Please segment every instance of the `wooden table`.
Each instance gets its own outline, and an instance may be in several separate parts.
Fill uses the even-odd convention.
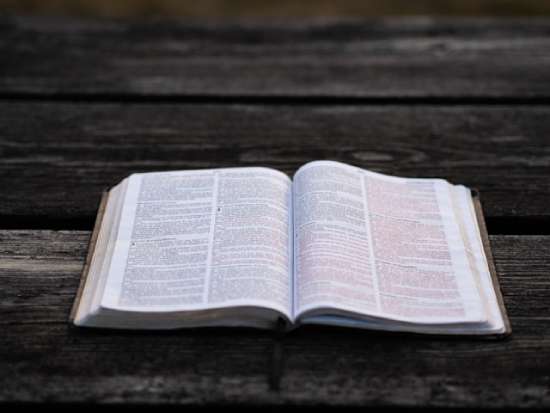
[[[201,23],[166,21],[140,23],[3,16],[0,20],[0,394],[1,402],[114,403],[126,404],[358,405],[478,407],[550,407],[550,20],[435,20],[423,18],[398,20]],[[480,189],[499,277],[515,334],[509,340],[492,342],[385,334],[343,329],[305,327],[281,339],[271,333],[246,330],[196,330],[155,334],[71,329],[66,319],[73,301],[101,191],[136,171],[259,165],[271,166],[291,173],[300,165],[313,159],[335,159],[385,173],[415,177],[440,177]]]

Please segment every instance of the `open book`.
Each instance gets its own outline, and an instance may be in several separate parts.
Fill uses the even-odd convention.
[[[469,189],[438,179],[412,179],[387,176],[333,161],[316,161],[303,165],[291,179],[281,171],[260,167],[234,168],[133,174],[111,189],[100,210],[81,284],[71,318],[77,326],[142,329],[164,329],[211,326],[240,326],[270,328],[284,320],[289,329],[304,324],[319,324],[416,333],[492,335],[509,333],[510,329],[491,259],[482,215],[475,197]]]

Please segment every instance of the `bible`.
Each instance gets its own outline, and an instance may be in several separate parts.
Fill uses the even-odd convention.
[[[126,329],[168,329],[198,327],[239,327],[273,328],[283,322],[288,330],[307,324],[314,324],[431,334],[502,336],[511,332],[492,260],[481,208],[476,192],[440,179],[392,177],[334,161],[313,161],[299,168],[292,179],[280,171],[263,167],[245,167],[132,174],[104,194],[79,289],[71,314],[71,322],[78,326]]]

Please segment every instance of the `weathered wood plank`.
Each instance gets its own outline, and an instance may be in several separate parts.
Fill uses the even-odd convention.
[[[300,105],[96,104],[0,102],[0,186],[3,190],[0,211],[6,225],[33,218],[43,229],[54,220],[86,220],[85,228],[92,225],[101,191],[112,186],[129,174],[142,171],[261,165],[277,168],[291,174],[303,163],[317,159],[335,159],[380,172],[411,177],[440,177],[480,189],[486,217],[535,217],[543,223],[550,217],[550,148],[547,134],[550,129],[550,106],[441,106]]]
[[[2,17],[0,21],[0,93],[139,95],[281,96],[396,97],[501,97],[526,98],[550,96],[550,20],[447,20],[420,18],[366,20],[317,20],[290,22],[264,22],[202,23],[166,21],[144,23],[20,17]]]
[[[451,340],[431,337],[408,336],[405,341],[400,336],[347,329],[303,327],[283,339],[283,372],[280,392],[269,390],[268,377],[273,342],[269,333],[248,330],[218,329],[157,333],[84,330],[71,329],[67,324],[68,313],[75,294],[90,232],[0,231],[0,323],[3,332],[0,336],[0,401],[175,403],[198,405],[219,403],[266,404],[299,404],[485,407],[550,407],[550,311],[550,236],[492,236],[491,241],[507,308],[515,331],[509,340],[487,342],[468,339]]]

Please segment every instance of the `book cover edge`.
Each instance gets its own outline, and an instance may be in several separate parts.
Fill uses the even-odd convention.
[[[493,256],[484,216],[480,198],[479,191],[472,189],[472,199],[477,220],[480,231],[480,235],[488,266],[493,286],[499,307],[503,318],[505,331],[501,334],[497,334],[498,337],[506,337],[512,334],[512,330],[511,325],[504,302],[501,288],[493,258]]]
[[[88,250],[79,283],[74,302],[69,315],[69,321],[72,326],[75,320],[86,283],[90,267],[90,265],[95,249],[105,210],[106,204],[108,199],[109,193],[108,191],[104,191],[101,196],[100,202],[99,204],[93,231],[89,241]]]

